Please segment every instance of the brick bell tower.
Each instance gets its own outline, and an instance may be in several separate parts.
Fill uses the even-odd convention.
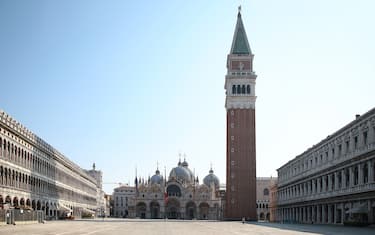
[[[255,120],[255,103],[256,99],[255,92],[256,75],[253,71],[253,55],[250,48],[241,16],[241,8],[239,8],[236,25],[230,53],[227,58],[227,73],[225,79],[226,100],[225,105],[227,113],[227,166],[225,218],[229,220],[239,220],[244,217],[247,220],[257,220],[256,209],[256,143]]]

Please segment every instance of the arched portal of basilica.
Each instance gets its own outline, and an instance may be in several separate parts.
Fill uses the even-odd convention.
[[[150,206],[151,218],[154,219],[160,218],[160,204],[156,201],[152,201],[150,204]]]
[[[147,208],[146,210],[147,207],[145,203],[146,202],[140,202],[138,203],[137,203],[136,207],[136,211],[137,217],[145,219],[143,218],[146,218],[146,212]]]
[[[188,219],[192,219],[197,218],[197,214],[196,213],[197,209],[196,205],[193,201],[189,201],[186,205],[186,218]]]
[[[176,198],[172,198],[168,200],[166,204],[166,215],[168,219],[180,219],[181,217],[180,209],[180,205],[179,201]]]

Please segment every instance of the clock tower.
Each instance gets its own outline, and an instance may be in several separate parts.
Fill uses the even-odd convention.
[[[256,153],[255,110],[255,103],[256,99],[255,92],[256,75],[253,70],[253,60],[254,56],[251,51],[241,16],[240,6],[230,53],[227,57],[227,73],[225,79],[226,100],[225,104],[227,119],[227,134],[226,173],[227,177],[226,182],[226,194],[225,217],[229,220],[239,220],[243,218],[247,220],[257,220],[256,207]]]

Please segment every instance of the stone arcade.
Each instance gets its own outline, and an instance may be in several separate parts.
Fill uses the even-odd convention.
[[[278,179],[276,221],[287,221],[303,223],[336,224],[342,224],[347,222],[370,223],[375,223],[375,127],[375,108],[362,115],[356,115],[356,119],[307,150],[278,169]]]
[[[4,112],[0,110],[0,211],[1,213],[14,209],[43,211],[45,219],[55,219],[69,215],[76,217],[80,217],[85,214],[90,215],[95,214],[101,205],[101,201],[98,201],[98,195],[102,193],[102,188],[98,181],[92,177],[84,170],[60,153],[50,145],[27,129],[14,119]],[[89,172],[94,173],[95,169]]]

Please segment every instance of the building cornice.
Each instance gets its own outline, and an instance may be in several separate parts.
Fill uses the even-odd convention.
[[[288,166],[301,158],[302,158],[313,153],[313,152],[320,151],[318,150],[325,147],[323,146],[327,146],[326,149],[330,143],[330,141],[340,142],[340,139],[345,136],[342,135],[354,133],[359,129],[357,128],[364,128],[362,124],[365,122],[373,126],[375,126],[375,107],[364,114],[358,117],[354,120],[350,122],[349,123],[332,134],[327,136],[327,137],[316,144],[309,148],[305,151],[283,165],[279,168],[276,170],[278,171]]]
[[[32,147],[37,149],[45,154],[53,157],[57,161],[62,164],[69,169],[78,174],[84,178],[95,183],[96,181],[81,168],[58,151],[45,141],[29,130],[24,126],[13,118],[8,114],[2,110],[0,110],[0,126],[20,139],[21,139]]]

